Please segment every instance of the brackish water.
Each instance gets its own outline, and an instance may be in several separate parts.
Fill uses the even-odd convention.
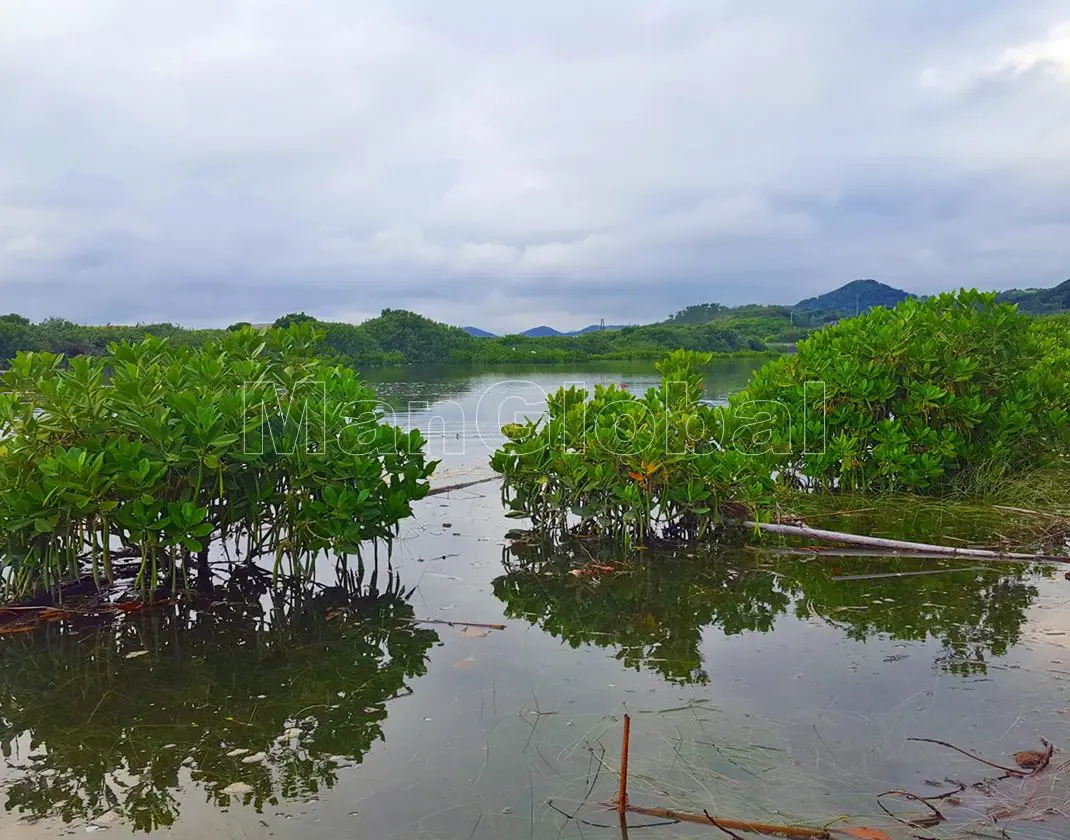
[[[1070,825],[1056,814],[1070,797],[1060,751],[1045,777],[962,792],[943,826],[897,833],[876,803],[876,794],[897,788],[929,795],[1000,774],[966,757],[910,737],[938,738],[1007,765],[1016,750],[1038,748],[1041,735],[1067,749],[1070,718],[1069,581],[1012,566],[902,559],[789,557],[750,549],[649,555],[636,565],[585,547],[555,553],[504,537],[519,522],[504,518],[495,483],[422,500],[387,563],[365,569],[360,595],[327,588],[311,602],[297,593],[268,596],[255,576],[231,581],[211,609],[164,606],[139,619],[97,628],[56,623],[0,638],[1,837],[34,838],[107,830],[110,836],[155,829],[177,838],[497,838],[619,837],[616,817],[588,807],[570,821],[545,803],[573,812],[579,800],[607,801],[615,792],[622,714],[632,715],[631,801],[766,822],[824,824],[849,814],[855,824],[879,825],[892,836],[966,837],[962,827],[999,837],[999,828],[979,823],[989,807],[1013,811],[1006,837],[1066,838]],[[370,377],[401,423],[430,429],[430,455],[443,461],[435,485],[481,475],[501,423],[538,408],[539,395],[563,382],[619,381],[641,390],[658,379],[650,368],[490,372],[378,371]],[[918,533],[923,516],[864,520],[865,531],[937,540],[947,529],[968,540],[969,522],[934,522],[934,533]],[[633,815],[630,830],[648,838],[725,836],[705,826],[679,824],[637,828],[659,820]],[[706,377],[711,396],[723,396],[745,383],[751,365],[732,360]],[[411,618],[507,625],[503,631],[411,622]],[[920,807],[890,802],[900,812],[917,814]]]

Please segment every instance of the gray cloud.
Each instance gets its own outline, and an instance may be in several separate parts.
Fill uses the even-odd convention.
[[[596,321],[645,321],[695,302],[790,302],[864,275],[923,292],[975,284],[992,287],[1051,285],[1066,278],[1070,238],[1070,19],[1063,2],[867,3],[827,0],[744,5],[714,0],[591,0],[585,3],[471,0],[327,0],[313,4],[194,0],[63,2],[11,1],[0,29],[0,73],[5,129],[0,134],[0,285],[8,309],[85,321],[171,320],[211,326],[303,309],[324,317],[362,319],[387,306],[411,308],[436,318],[504,330],[545,322],[568,328]]]

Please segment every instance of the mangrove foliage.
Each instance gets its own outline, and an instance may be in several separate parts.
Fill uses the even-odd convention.
[[[660,538],[691,540],[709,536],[724,519],[768,515],[779,491],[796,489],[857,492],[968,493],[1027,471],[1065,464],[1070,438],[1070,323],[1064,316],[1034,320],[988,294],[965,290],[922,300],[907,298],[892,309],[877,307],[862,316],[825,327],[798,345],[797,353],[771,361],[755,372],[752,383],[720,407],[702,402],[702,371],[710,356],[678,350],[659,363],[663,383],[640,396],[612,386],[597,386],[594,392],[563,388],[549,398],[545,416],[502,428],[508,440],[493,456],[492,465],[503,477],[503,500],[513,516],[530,519],[536,529],[559,535],[571,529],[630,542]]]
[[[435,463],[426,461],[419,431],[403,432],[382,422],[374,395],[351,370],[313,355],[323,336],[307,323],[263,334],[245,327],[195,349],[155,338],[109,345],[106,355],[65,358],[48,352],[18,354],[4,375],[0,401],[0,557],[0,596],[23,597],[91,577],[99,586],[129,572],[142,592],[187,586],[191,569],[204,573],[211,541],[226,542],[248,561],[265,554],[277,573],[311,577],[317,557],[331,554],[342,567],[369,542],[390,544],[413,501],[425,496]]]

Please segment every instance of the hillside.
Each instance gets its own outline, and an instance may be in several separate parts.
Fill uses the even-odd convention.
[[[520,335],[531,338],[554,337],[558,337],[565,334],[551,327],[542,325],[523,331]]]
[[[1002,292],[998,296],[998,300],[1011,303],[1017,304],[1020,311],[1032,314],[1042,314],[1062,311],[1070,309],[1070,278],[1053,288],[1047,289],[1012,289]]]
[[[781,344],[794,342],[804,337],[812,329],[821,326],[835,316],[820,311],[808,312],[796,312],[789,306],[749,304],[731,308],[714,302],[690,306],[679,311],[662,323],[666,326],[679,327],[709,323],[761,341]]]
[[[494,333],[490,332],[474,326],[465,326],[460,328],[472,337],[481,338],[493,338],[498,336]]]
[[[579,330],[570,331],[565,335],[576,336],[594,332],[617,330],[623,329],[626,325],[610,325],[592,324]]]
[[[854,280],[839,288],[816,297],[805,299],[794,306],[795,311],[821,311],[849,316],[862,313],[876,306],[891,308],[903,300],[915,296],[904,291],[872,279]]]

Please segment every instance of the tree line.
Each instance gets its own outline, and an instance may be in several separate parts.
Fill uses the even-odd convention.
[[[772,342],[794,340],[796,333],[784,331],[789,319],[763,315],[740,315],[703,322],[685,320],[568,336],[536,337],[516,335],[488,338],[475,338],[460,328],[447,325],[406,310],[386,309],[378,316],[359,324],[323,321],[301,312],[281,316],[268,329],[284,327],[297,323],[313,322],[325,335],[319,352],[356,365],[384,365],[458,363],[476,364],[525,363],[548,364],[606,360],[636,360],[660,358],[667,350],[683,348],[718,354],[751,354],[770,351]],[[35,323],[18,314],[0,315],[0,360],[9,361],[20,351],[48,351],[69,356],[106,354],[109,343],[138,342],[149,336],[167,339],[172,345],[199,346],[249,324],[241,321],[223,329],[190,329],[170,323],[127,325],[85,325],[54,317]]]

